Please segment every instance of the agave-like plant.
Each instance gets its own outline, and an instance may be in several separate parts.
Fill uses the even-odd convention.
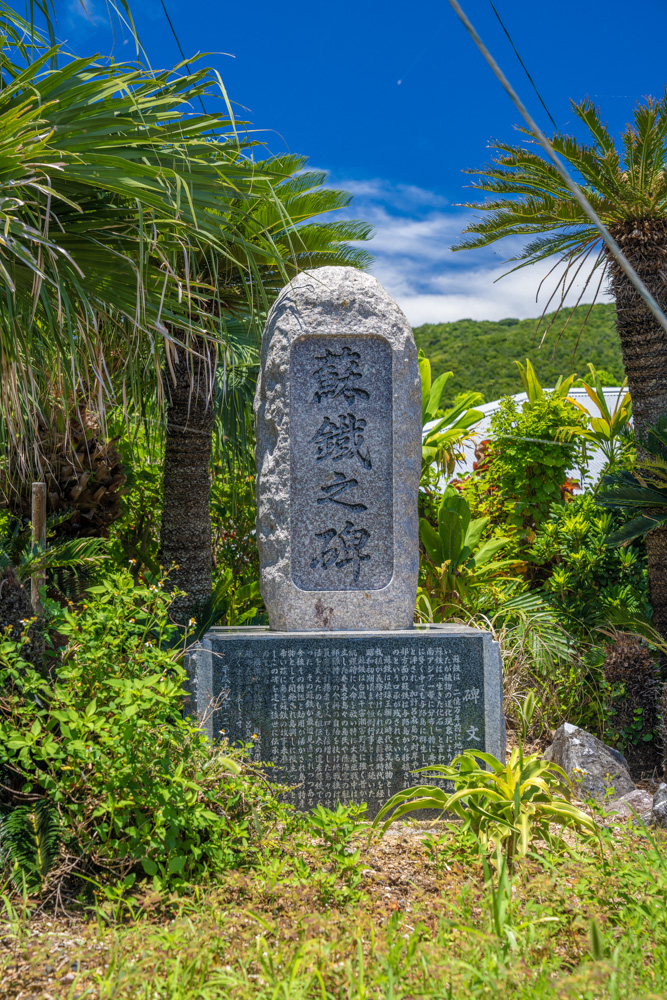
[[[483,848],[491,854],[501,851],[511,872],[515,859],[526,856],[536,840],[555,845],[557,839],[551,832],[551,824],[564,828],[573,828],[589,835],[598,833],[595,821],[570,800],[569,781],[565,772],[557,765],[542,758],[540,754],[524,755],[522,748],[513,748],[508,763],[502,763],[493,755],[479,750],[469,749],[456,756],[450,765],[437,765],[421,768],[415,771],[454,784],[454,791],[435,785],[418,785],[394,795],[377,814],[374,823],[384,834],[391,824],[413,811],[427,809],[453,813],[463,821],[464,827],[474,833]]]

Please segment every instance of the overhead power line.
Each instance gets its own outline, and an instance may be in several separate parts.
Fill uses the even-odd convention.
[[[534,120],[463,10],[457,0],[449,0],[450,4],[468,32],[494,74],[526,122],[533,135],[546,152],[564,182],[581,208],[596,228],[610,252],[633,285],[663,330],[667,333],[667,318],[662,310],[605,226],[580,188],[576,183],[546,136]]]
[[[515,45],[492,0],[489,0],[491,6],[516,56],[520,64],[524,70],[547,115],[552,123],[556,133],[560,131],[546,105],[530,73],[520,55]]]
[[[165,0],[160,0],[162,8],[174,38],[183,61],[189,73],[192,74],[191,68],[187,60],[183,49],[173,23],[168,12],[166,5]],[[207,114],[201,94],[199,100],[204,114]]]

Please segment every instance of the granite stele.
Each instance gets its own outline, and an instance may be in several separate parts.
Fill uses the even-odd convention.
[[[419,560],[418,489],[421,464],[421,391],[415,343],[408,320],[375,279],[350,267],[328,267],[300,274],[281,292],[266,321],[256,399],[257,529],[262,593],[269,617],[270,627],[210,629],[188,658],[193,693],[190,710],[200,715],[211,736],[254,744],[256,759],[273,763],[272,777],[294,787],[290,798],[301,809],[350,801],[367,802],[372,816],[389,796],[417,781],[410,772],[419,766],[447,762],[467,746],[504,755],[501,666],[498,646],[487,632],[450,625],[413,626]]]

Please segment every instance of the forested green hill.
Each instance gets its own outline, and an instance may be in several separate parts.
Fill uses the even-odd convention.
[[[623,370],[619,340],[615,325],[615,308],[613,304],[599,304],[594,306],[579,336],[579,330],[588,310],[588,306],[562,310],[549,331],[543,346],[539,347],[542,334],[553,314],[548,314],[541,322],[536,319],[489,321],[464,320],[440,324],[426,324],[414,329],[417,344],[431,361],[433,377],[451,369],[455,373],[447,387],[447,402],[464,390],[478,390],[487,402],[505,395],[522,391],[523,387],[514,360],[524,362],[529,357],[543,386],[553,386],[559,375],[566,375],[573,371],[585,374],[589,362],[622,380]],[[570,321],[563,335],[559,336],[569,316]]]

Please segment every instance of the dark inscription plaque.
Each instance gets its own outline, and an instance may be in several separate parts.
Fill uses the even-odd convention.
[[[211,723],[211,735],[252,744],[256,760],[273,762],[272,778],[297,787],[289,797],[298,808],[309,809],[318,802],[334,808],[337,801],[367,801],[371,815],[393,794],[420,781],[411,771],[425,765],[448,762],[466,747],[504,754],[504,737],[500,730],[502,695],[498,647],[489,634],[451,627],[417,627],[410,633],[361,634],[274,633],[264,630],[211,629],[206,638],[210,643],[211,671],[208,682],[203,671],[201,698],[207,683],[213,695],[226,694]]]
[[[311,336],[293,342],[290,355],[291,575],[296,587],[308,591],[380,590],[389,584],[393,574],[393,499],[392,360],[390,344],[378,337]]]

